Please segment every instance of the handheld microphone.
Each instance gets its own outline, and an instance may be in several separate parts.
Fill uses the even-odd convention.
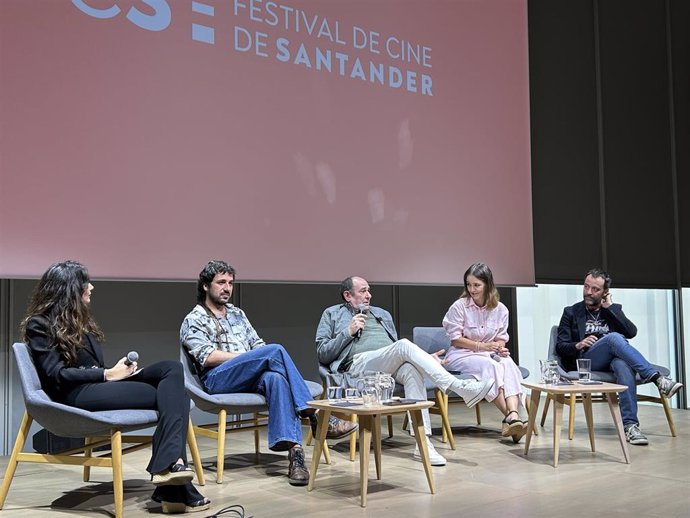
[[[138,361],[139,357],[138,353],[136,351],[132,351],[128,353],[124,363],[129,366]]]
[[[359,304],[357,314],[361,314],[365,312],[366,306],[365,304]],[[362,328],[361,328],[356,332],[355,336],[357,339],[361,338],[362,332]]]

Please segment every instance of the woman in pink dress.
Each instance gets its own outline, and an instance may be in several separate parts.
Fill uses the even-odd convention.
[[[482,263],[476,263],[469,267],[464,275],[464,289],[459,299],[450,307],[443,320],[443,325],[451,341],[452,346],[442,362],[448,371],[472,375],[477,379],[495,379],[495,384],[486,396],[487,400],[494,403],[504,415],[502,433],[504,437],[510,436],[516,444],[526,434],[527,424],[520,418],[519,407],[524,405],[524,396],[521,385],[522,377],[520,370],[512,359],[506,345],[509,339],[507,331],[509,314],[505,305],[500,302],[499,295],[494,283],[492,273],[488,266]]]

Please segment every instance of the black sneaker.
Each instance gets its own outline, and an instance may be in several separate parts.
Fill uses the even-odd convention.
[[[660,375],[655,381],[655,383],[659,389],[660,393],[669,398],[673,397],[683,386],[683,384],[672,379],[668,377]]]
[[[647,437],[643,434],[637,424],[632,424],[625,427],[625,433],[627,442],[633,445],[647,445],[648,441]]]
[[[308,484],[309,478],[309,472],[305,464],[304,449],[300,446],[295,446],[289,450],[288,454],[289,464],[288,475],[290,485],[303,486]]]

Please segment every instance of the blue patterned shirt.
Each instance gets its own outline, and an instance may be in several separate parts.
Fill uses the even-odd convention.
[[[196,305],[192,311],[185,317],[180,330],[180,342],[196,361],[198,365],[203,367],[209,355],[216,350],[226,352],[241,353],[265,345],[264,341],[260,338],[242,310],[231,304],[226,304],[226,314],[223,318],[210,315],[201,305]]]

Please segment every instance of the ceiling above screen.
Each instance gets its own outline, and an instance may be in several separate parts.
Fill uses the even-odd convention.
[[[373,282],[457,284],[469,263],[488,262],[501,285],[534,283],[531,206],[526,1],[270,1],[74,0],[70,2],[7,0],[0,3],[0,154],[0,277],[37,277],[53,262],[70,258],[85,262],[94,277],[134,279],[194,279],[208,259],[223,258],[236,267],[242,280],[305,282],[337,281],[350,274],[361,274]]]

